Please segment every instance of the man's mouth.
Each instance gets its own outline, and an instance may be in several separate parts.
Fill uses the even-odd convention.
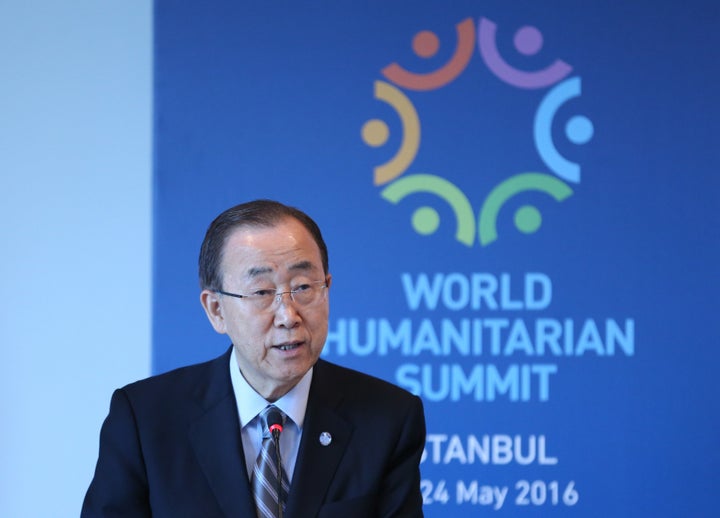
[[[273,347],[283,351],[289,351],[297,348],[301,346],[303,342],[293,342],[291,343],[278,345]]]

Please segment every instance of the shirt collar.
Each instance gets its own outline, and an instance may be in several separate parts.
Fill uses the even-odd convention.
[[[233,346],[230,358],[230,375],[237,406],[241,428],[247,426],[268,404],[273,404],[289,417],[302,431],[313,370],[312,367],[289,392],[273,403],[268,402],[252,388],[241,373],[237,361],[235,347]]]

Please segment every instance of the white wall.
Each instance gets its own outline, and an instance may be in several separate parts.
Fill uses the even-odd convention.
[[[152,0],[54,2],[38,0],[1,0],[0,5],[0,265],[0,352],[0,517],[77,517],[96,460],[99,428],[106,413],[112,389],[150,373],[151,240],[151,134]]]

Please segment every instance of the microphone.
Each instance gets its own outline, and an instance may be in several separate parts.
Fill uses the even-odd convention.
[[[283,518],[283,504],[281,496],[282,486],[282,463],[280,453],[280,445],[279,441],[280,435],[283,429],[283,425],[282,414],[276,407],[272,406],[266,417],[268,428],[272,435],[275,447],[277,462],[277,489],[276,487],[278,498],[278,518]]]
[[[283,430],[282,417],[281,413],[277,408],[273,407],[268,413],[266,418],[269,431],[270,431],[275,441],[279,440],[279,436]]]

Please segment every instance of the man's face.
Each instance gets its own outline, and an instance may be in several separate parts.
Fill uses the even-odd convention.
[[[302,306],[293,301],[287,293],[265,310],[259,310],[249,299],[241,299],[205,290],[201,293],[201,301],[216,332],[228,334],[234,345],[240,369],[244,377],[259,394],[272,401],[287,393],[316,362],[323,348],[328,330],[329,307],[326,289],[317,302],[309,306]],[[246,295],[263,290],[291,291],[301,285],[325,280],[329,288],[330,279],[323,270],[319,248],[306,228],[295,219],[287,218],[272,227],[241,227],[232,232],[225,243],[221,266],[223,291]]]

